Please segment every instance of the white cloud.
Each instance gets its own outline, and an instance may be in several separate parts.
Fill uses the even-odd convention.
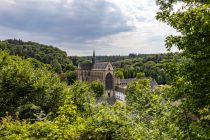
[[[165,37],[171,34],[177,34],[176,31],[171,28],[165,24],[161,23],[158,22],[155,18],[156,13],[158,9],[156,5],[154,0],[134,0],[130,1],[126,0],[110,0],[108,1],[112,2],[118,6],[122,11],[126,17],[127,21],[131,26],[135,26],[137,30],[133,31],[124,32],[114,35],[112,35],[108,37],[104,37],[99,39],[92,42],[95,46],[113,46],[112,48],[108,48],[112,51],[109,51],[109,54],[117,54],[128,55],[128,53],[166,53],[167,51],[164,45],[164,43]],[[107,48],[97,48],[100,50],[98,54],[103,55],[103,52],[107,52]],[[173,49],[173,51],[177,51],[177,49]]]
[[[30,40],[48,44],[52,44],[65,50],[71,55],[91,55],[93,49],[95,48],[98,54],[103,55],[120,54],[125,55],[132,52],[139,53],[157,53],[166,52],[164,45],[164,38],[168,35],[176,32],[164,24],[157,22],[155,18],[155,15],[158,8],[155,3],[155,0],[1,0],[0,11],[0,28],[1,32],[0,39],[11,38],[19,38],[25,40]]]
[[[1,0],[1,5],[9,5],[17,3],[14,1],[16,0]]]

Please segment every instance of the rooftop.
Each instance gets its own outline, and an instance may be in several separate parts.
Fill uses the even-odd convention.
[[[93,64],[89,63],[80,63],[78,67],[78,69],[83,70],[90,70],[95,69],[93,70],[101,69],[99,70],[104,69],[105,69],[109,63],[110,62],[102,62]]]

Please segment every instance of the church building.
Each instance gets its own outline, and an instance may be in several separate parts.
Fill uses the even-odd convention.
[[[115,97],[116,99],[125,100],[125,91],[127,87],[128,84],[137,79],[135,78],[124,79],[116,78],[115,76],[113,67],[111,63],[109,62],[103,62],[97,63],[96,60],[95,51],[93,51],[93,53],[92,62],[86,63],[81,63],[78,65],[77,74],[77,79],[80,81],[92,82],[93,81],[99,81],[104,84],[105,89],[109,96],[110,97]],[[151,78],[151,88],[153,88],[157,86],[158,85],[155,80]]]
[[[104,84],[105,90],[110,91],[114,91],[115,83],[115,79],[114,70],[110,62],[104,62],[96,63],[96,60],[95,51],[93,51],[92,63],[80,63],[78,66],[78,72],[77,77],[79,81],[87,81],[85,82],[99,81]]]

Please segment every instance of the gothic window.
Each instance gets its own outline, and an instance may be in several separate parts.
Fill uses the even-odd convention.
[[[113,90],[113,78],[111,74],[112,73],[108,73],[106,76],[105,80],[106,86],[106,90]]]

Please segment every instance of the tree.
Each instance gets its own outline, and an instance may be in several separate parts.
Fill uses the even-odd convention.
[[[159,87],[152,90],[150,87],[150,80],[148,79],[141,79],[135,81],[128,85],[128,87],[126,90],[126,102],[127,110],[131,112],[133,121],[142,127],[137,130],[139,131],[143,131],[141,135],[142,135],[144,139],[173,139],[178,138],[177,134],[182,132],[183,131],[179,131],[179,128],[174,121],[172,121],[175,117],[176,119],[176,114],[173,112],[177,110],[172,106],[170,100],[166,98],[168,97],[166,95],[171,92],[170,91],[170,87]]]
[[[42,120],[36,121],[32,123],[30,121],[20,120],[17,118],[15,119],[10,116],[5,116],[7,117],[2,118],[1,124],[0,135],[1,139],[7,140],[12,139],[18,140],[21,139],[48,139],[52,140],[63,139],[80,139],[80,135],[82,135],[86,129],[86,125],[83,119],[84,118],[79,117],[77,113],[76,108],[69,99],[68,97],[67,97],[63,105],[59,107],[59,109],[57,113],[59,115],[50,119],[46,117]]]
[[[83,115],[87,115],[89,114],[91,110],[90,109],[90,105],[95,103],[95,96],[94,92],[90,89],[90,85],[88,83],[76,81],[70,88],[69,91],[70,100],[73,101],[73,105],[77,106],[77,111],[81,113],[83,113]]]
[[[66,85],[60,82],[59,77],[54,73],[48,70],[49,67],[44,65],[37,61],[33,61],[31,58],[24,60],[17,56],[13,56],[4,51],[0,51],[0,116],[4,116],[6,112],[10,112],[8,113],[14,116],[16,112],[19,112],[21,117],[25,118],[34,117],[33,114],[42,111],[45,113],[53,112],[54,113],[57,111],[59,106],[63,104],[64,96],[66,93]]]
[[[51,64],[56,72],[59,73],[61,73],[62,72],[62,68],[60,63],[59,63],[57,59],[53,59],[55,60],[52,60]]]
[[[73,85],[76,80],[77,71],[76,70],[74,71],[69,71],[65,72],[66,78],[67,76],[68,85]]]
[[[93,81],[90,85],[90,90],[91,88],[96,95],[96,97],[101,97],[104,93],[104,89],[105,89],[103,84],[101,82],[97,81]]]
[[[115,73],[116,77],[122,79],[124,78],[123,71],[124,70],[119,69],[121,70],[118,69]]]
[[[170,50],[172,46],[176,46],[180,50],[182,51],[182,62],[177,63],[176,59],[173,64],[167,64],[167,71],[170,76],[174,90],[174,91],[171,97],[175,100],[180,99],[182,100],[180,107],[183,111],[180,123],[183,117],[188,122],[182,123],[182,129],[185,130],[185,138],[204,139],[208,139],[210,126],[209,124],[210,120],[209,117],[210,112],[209,108],[210,98],[210,60],[210,37],[210,1],[204,0],[205,1],[196,0],[192,1],[190,0],[186,0],[182,1],[182,7],[178,10],[174,11],[174,6],[179,0],[171,0],[167,1],[161,0],[156,0],[160,6],[160,10],[156,16],[159,21],[165,22],[175,29],[180,33],[180,35],[174,36],[168,36],[165,41],[167,49]]]
[[[144,76],[146,75],[142,72],[138,72],[136,75],[137,80],[138,79],[146,77]]]
[[[144,111],[144,107],[148,104],[149,97],[149,95],[151,92],[150,84],[150,80],[148,79],[140,79],[135,81],[134,81],[130,84],[128,86],[126,90],[126,101],[127,105],[135,108],[138,110],[143,112]],[[147,94],[148,96],[146,96]]]
[[[121,102],[117,102],[112,106],[103,103],[96,106],[93,106],[93,110],[92,115],[88,118],[86,126],[87,126],[81,138],[85,140],[91,139],[96,140],[125,140],[129,139],[130,140],[143,139],[142,134],[142,130],[139,129],[138,123],[135,123],[130,112],[126,110],[126,105]]]
[[[59,49],[52,46],[44,45],[29,41],[30,42],[25,42],[21,40],[11,39],[7,39],[9,40],[1,41],[0,42],[0,49],[9,51],[10,54],[16,55],[20,56],[25,59],[29,58],[33,58],[45,64],[51,64],[53,70],[59,74],[62,72],[66,73],[66,72],[75,70],[75,66],[73,64],[71,60],[67,55],[67,53]],[[71,80],[67,82],[69,83],[72,83],[72,79],[71,78],[67,78],[67,80]]]

